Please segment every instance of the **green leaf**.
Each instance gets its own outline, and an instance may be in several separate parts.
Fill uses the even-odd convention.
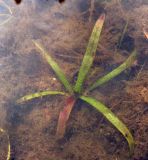
[[[120,120],[119,119],[112,111],[103,104],[95,99],[90,97],[81,96],[80,98],[91,105],[104,115],[109,122],[110,122],[120,131],[127,141],[129,145],[131,155],[133,153],[134,145],[134,140],[132,135],[129,130],[124,123]]]
[[[124,37],[126,32],[127,32],[127,30],[129,23],[129,18],[128,20],[127,18],[126,23],[125,25],[122,33],[121,36],[118,46],[118,48],[120,48]]]
[[[74,90],[76,93],[80,93],[81,92],[83,83],[92,65],[95,55],[97,47],[101,32],[105,19],[105,14],[102,14],[97,21],[94,27],[90,38],[89,41],[84,57],[79,71],[78,78],[75,85]]]
[[[11,152],[10,139],[8,134],[4,129],[0,128],[0,132],[5,134],[7,137],[8,142],[7,151],[7,159],[5,160],[10,160],[11,158]]]
[[[68,81],[65,75],[61,69],[58,65],[54,60],[48,53],[40,43],[34,40],[33,41],[33,42],[37,48],[38,48],[42,55],[46,59],[48,63],[54,71],[57,76],[63,85],[64,85],[68,92],[72,94],[73,93],[73,89],[71,85]]]
[[[136,50],[135,49],[124,63],[123,63],[118,67],[106,75],[97,80],[94,84],[89,87],[88,91],[90,91],[107,82],[117,76],[123,71],[128,68],[131,67],[136,58],[137,54]]]
[[[37,98],[49,95],[66,95],[66,93],[57,91],[41,91],[43,92],[38,92],[31,94],[27,94],[29,95],[24,96],[16,101],[18,102],[16,103],[20,103],[31,100],[35,98]]]

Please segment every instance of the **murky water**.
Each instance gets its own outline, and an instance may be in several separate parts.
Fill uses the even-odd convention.
[[[148,62],[147,40],[148,32],[148,5],[147,0],[101,0],[67,0],[61,4],[55,0],[25,0],[18,6],[11,0],[0,1],[0,128],[4,129],[8,132],[12,151],[11,160],[108,160],[112,159],[119,160],[148,160],[148,141],[147,137],[148,133],[148,74],[147,70]],[[77,74],[93,27],[98,17],[105,12],[106,18],[99,45],[97,51],[92,71],[97,71],[86,82],[86,86],[100,76],[114,69],[126,59],[135,47],[138,52],[138,58],[134,65],[129,69],[117,77],[93,92],[90,95],[100,100],[110,108],[128,127],[131,131],[135,140],[135,150],[131,159],[128,155],[128,146],[125,140],[115,128],[108,122],[104,119],[102,115],[88,105],[79,101],[75,106],[72,112],[66,128],[66,132],[64,138],[59,141],[55,137],[59,113],[63,107],[65,102],[65,98],[61,96],[50,96],[33,100],[23,104],[17,104],[15,100],[27,94],[45,90],[64,90],[64,89],[47,63],[41,56],[32,42],[33,39],[37,40],[42,43],[67,75],[69,80],[74,83]],[[0,160],[5,160],[7,156],[7,139],[4,134],[0,134]],[[124,29],[126,33],[123,35]]]

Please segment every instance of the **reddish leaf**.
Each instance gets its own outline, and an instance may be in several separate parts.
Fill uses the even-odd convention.
[[[69,118],[71,112],[76,100],[73,96],[71,96],[67,98],[66,101],[66,105],[62,111],[60,113],[58,123],[57,130],[56,134],[59,139],[63,137],[65,132],[66,126],[66,124]]]

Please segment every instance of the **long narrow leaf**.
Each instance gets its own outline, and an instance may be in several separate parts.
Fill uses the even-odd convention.
[[[0,5],[4,6],[9,12],[11,15],[13,14],[11,8],[7,5],[5,1],[0,1],[1,4]]]
[[[4,129],[0,128],[0,132],[5,134],[7,137],[8,142],[8,146],[7,149],[8,147],[7,152],[7,159],[5,160],[10,160],[11,158],[11,152],[10,139],[8,134]]]
[[[60,113],[58,123],[56,135],[58,139],[62,138],[64,135],[66,127],[66,124],[69,118],[71,112],[76,100],[75,98],[71,96],[72,97],[68,97],[66,101],[66,104],[64,108]]]
[[[126,23],[125,25],[122,33],[121,36],[118,47],[120,48],[124,37],[126,32],[127,32],[127,30],[129,23],[129,18],[128,20],[127,18]]]
[[[49,95],[64,95],[67,93],[56,91],[41,91],[43,92],[32,93],[34,94],[29,94],[25,96],[24,96],[16,101],[18,102],[16,103],[20,103],[31,100],[35,98],[37,98]]]
[[[37,48],[38,48],[42,55],[43,56],[44,56],[48,63],[54,71],[59,79],[65,87],[67,90],[68,91],[71,93],[73,93],[73,89],[71,85],[68,81],[65,75],[61,69],[58,65],[54,60],[48,53],[40,43],[34,40],[33,41],[33,42]]]
[[[11,20],[9,19],[13,18],[11,17],[12,13],[12,11],[10,7],[3,1],[0,1],[0,6],[2,6],[6,8],[8,10],[9,14],[4,13],[0,14],[0,18],[1,16],[5,16],[7,18],[5,20],[0,23],[0,27],[1,26],[5,24]]]
[[[75,92],[79,93],[81,92],[83,83],[90,69],[94,59],[98,43],[102,29],[104,22],[105,18],[105,14],[102,14],[97,21],[94,27],[90,38],[89,41],[84,57],[79,71],[78,78],[75,85],[74,90]]]
[[[129,145],[131,155],[133,153],[134,145],[134,140],[132,135],[129,130],[124,123],[120,120],[119,119],[112,111],[103,104],[95,99],[90,97],[81,96],[80,98],[91,105],[104,115],[109,122],[110,122],[120,131],[127,141]]]
[[[8,18],[1,23],[0,22],[0,26],[4,25],[11,20],[12,17],[10,15]]]
[[[137,53],[135,49],[130,56],[129,56],[127,60],[118,67],[106,75],[97,80],[94,84],[90,86],[88,90],[90,91],[107,82],[112,79],[118,75],[123,71],[128,68],[131,67],[131,66],[135,60],[137,55]]]

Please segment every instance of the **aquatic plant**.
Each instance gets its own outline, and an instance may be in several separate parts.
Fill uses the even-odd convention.
[[[4,130],[5,129],[0,128],[0,132],[6,135],[7,137],[8,143],[8,147],[7,151],[8,149],[7,154],[7,159],[5,160],[10,160],[11,156],[11,152],[10,141],[8,133]]]
[[[1,22],[0,21],[0,26],[1,26],[5,24],[10,21],[11,17],[12,19],[12,14],[13,14],[11,9],[4,1],[0,1],[0,6],[3,6],[5,8],[7,8],[5,9],[9,12],[7,13],[0,13],[0,17],[3,18],[5,19]]]
[[[89,86],[86,90],[84,90],[83,85],[93,63],[100,36],[105,19],[105,14],[102,14],[96,22],[91,35],[89,41],[83,60],[79,71],[76,83],[74,86],[70,84],[65,75],[59,66],[42,45],[38,42],[34,40],[33,41],[34,44],[51,67],[55,73],[58,78],[64,86],[67,91],[68,92],[54,91],[44,91],[31,94],[25,96],[19,99],[17,102],[20,103],[37,98],[49,95],[62,95],[67,97],[66,102],[64,109],[60,112],[58,122],[57,130],[56,134],[58,138],[62,138],[64,135],[67,121],[68,121],[70,114],[77,100],[80,99],[86,102],[96,109],[98,111],[102,113],[110,123],[116,127],[118,131],[120,131],[127,141],[130,149],[130,153],[133,153],[134,143],[133,137],[126,125],[107,107],[104,104],[92,97],[88,96],[88,93],[92,91],[98,87],[99,86],[107,82],[121,73],[121,72],[130,67],[135,60],[136,56],[136,50],[134,50],[125,62],[124,62],[118,67],[106,75],[100,78],[95,82]]]

